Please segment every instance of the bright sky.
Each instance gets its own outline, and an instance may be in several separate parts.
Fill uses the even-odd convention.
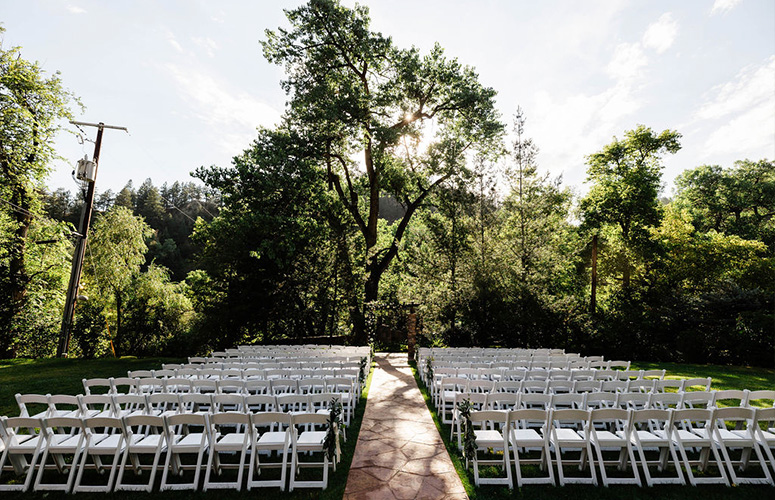
[[[627,130],[644,123],[656,130],[676,129],[683,134],[683,150],[665,161],[666,195],[671,195],[673,178],[684,169],[704,164],[731,166],[736,159],[775,159],[775,3],[771,0],[603,0],[467,0],[362,0],[370,7],[373,29],[391,36],[399,47],[416,46],[425,51],[438,41],[448,55],[476,68],[482,82],[498,91],[497,105],[508,122],[519,104],[527,116],[526,133],[540,146],[539,167],[564,177],[564,183],[584,192],[585,158]],[[192,180],[188,174],[200,165],[225,165],[250,144],[257,126],[272,126],[282,114],[286,97],[279,85],[283,72],[263,59],[259,43],[265,30],[287,25],[281,8],[296,7],[301,1],[207,0],[192,1],[0,0],[0,20],[6,29],[4,47],[21,45],[24,58],[39,61],[47,72],[61,71],[64,84],[81,98],[87,109],[79,120],[126,126],[130,132],[106,131],[96,188],[119,190],[131,178],[137,187],[148,176],[156,183]],[[73,136],[61,136],[57,148],[69,161],[56,163],[48,186],[74,188],[70,173],[77,158],[92,153],[92,144],[80,145]]]

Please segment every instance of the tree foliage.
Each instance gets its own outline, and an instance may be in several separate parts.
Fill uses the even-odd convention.
[[[371,30],[367,7],[358,5],[350,10],[335,0],[312,0],[307,4],[286,13],[292,28],[267,32],[263,43],[265,58],[285,67],[287,78],[282,84],[290,98],[284,120],[313,148],[325,164],[327,181],[362,236],[364,251],[362,260],[366,275],[363,298],[365,302],[378,300],[380,279],[395,258],[412,217],[433,190],[465,166],[467,153],[473,149],[489,147],[499,136],[501,129],[494,106],[494,91],[481,85],[474,70],[446,57],[438,45],[424,57],[417,49],[398,49],[391,39]],[[405,213],[393,231],[393,239],[379,246],[378,216],[382,194],[389,193],[405,207]],[[363,330],[362,317],[355,317],[356,328]]]
[[[52,144],[54,137],[61,127],[61,120],[71,117],[71,104],[78,101],[64,88],[58,73],[47,76],[39,64],[22,59],[19,47],[6,48],[1,44],[4,28],[0,27],[0,196],[5,217],[4,225],[7,236],[5,258],[0,261],[0,295],[9,298],[0,304],[0,358],[13,355],[14,339],[22,335],[25,324],[23,316],[27,310],[30,288],[38,285],[32,282],[35,276],[30,270],[27,257],[31,227],[34,219],[40,215],[40,204],[36,192],[49,170],[51,160],[56,156]]]
[[[680,134],[674,131],[666,130],[658,134],[641,124],[636,129],[625,132],[624,140],[615,139],[600,151],[589,156],[587,181],[592,183],[587,196],[581,200],[580,206],[586,227],[599,228],[604,224],[615,225],[623,243],[623,247],[619,257],[623,289],[629,289],[633,253],[648,243],[648,228],[659,225],[661,214],[658,199],[661,181],[661,159],[665,154],[677,152],[680,148]]]

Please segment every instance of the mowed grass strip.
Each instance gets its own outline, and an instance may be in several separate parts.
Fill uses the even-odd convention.
[[[15,416],[20,412],[14,397],[15,393],[58,394],[83,394],[82,378],[102,378],[126,376],[126,371],[144,369],[161,369],[162,363],[175,363],[183,360],[168,358],[128,358],[112,358],[92,360],[70,359],[52,359],[38,360],[20,359],[0,361],[0,415]],[[137,492],[116,492],[106,495],[112,499],[129,500],[156,498],[175,500],[192,498],[225,500],[254,498],[259,497],[263,500],[285,499],[292,500],[308,499],[339,500],[343,497],[348,475],[364,413],[373,373],[372,363],[354,416],[347,430],[347,442],[342,445],[342,459],[335,472],[329,470],[329,482],[327,490],[313,489],[298,489],[293,492],[282,492],[277,488],[261,488],[250,491],[212,490],[208,492],[172,491],[147,493]],[[5,492],[0,496],[3,500],[44,499],[60,500],[73,499],[95,500],[105,498],[106,494],[79,493],[75,496],[58,492],[30,492],[25,493]],[[302,470],[302,474],[312,471]]]
[[[551,500],[616,500],[620,499],[651,500],[683,499],[690,500],[728,500],[744,498],[748,500],[770,500],[775,497],[775,489],[766,485],[744,485],[727,488],[719,485],[702,485],[697,487],[672,485],[660,485],[652,487],[613,485],[609,488],[584,485],[568,485],[564,487],[544,485],[530,485],[510,491],[507,486],[474,486],[473,471],[465,469],[464,461],[456,443],[449,442],[450,426],[440,422],[428,392],[420,380],[416,365],[412,361],[411,366],[418,385],[469,497],[478,500],[520,499]],[[712,378],[712,389],[721,390],[726,389],[775,390],[775,370],[771,369],[746,367],[668,363],[632,363],[632,369],[667,369],[666,378]]]

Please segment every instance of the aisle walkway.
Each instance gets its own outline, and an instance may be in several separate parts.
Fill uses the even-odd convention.
[[[417,499],[467,499],[467,495],[450,459],[407,363],[407,354],[376,354],[377,366],[373,375],[369,396],[344,495],[345,500],[366,499],[370,500]]]

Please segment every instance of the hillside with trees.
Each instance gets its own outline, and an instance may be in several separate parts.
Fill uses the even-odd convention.
[[[422,345],[557,347],[622,359],[771,366],[775,365],[775,166],[772,159],[741,159],[733,165],[697,164],[676,178],[674,193],[663,193],[665,158],[681,150],[681,130],[658,130],[636,123],[585,156],[588,190],[581,196],[550,175],[530,134],[530,120],[519,107],[512,118],[499,116],[494,104],[497,90],[484,86],[476,72],[437,45],[428,51],[398,47],[390,37],[372,30],[366,7],[347,8],[332,0],[314,0],[286,13],[291,27],[265,32],[262,45],[265,58],[285,70],[286,109],[279,126],[259,129],[254,140],[233,156],[232,164],[193,168],[192,178],[157,186],[148,178],[138,186],[130,179],[120,192],[103,191],[96,195],[71,348],[73,356],[191,355],[243,343],[305,342],[312,338],[359,344],[374,341],[373,304],[400,310],[400,304],[417,303]],[[60,79],[23,58],[21,48],[0,46],[0,313],[0,357],[47,357],[55,354],[73,248],[72,239],[85,194],[44,186],[54,158],[53,137],[82,104]]]

